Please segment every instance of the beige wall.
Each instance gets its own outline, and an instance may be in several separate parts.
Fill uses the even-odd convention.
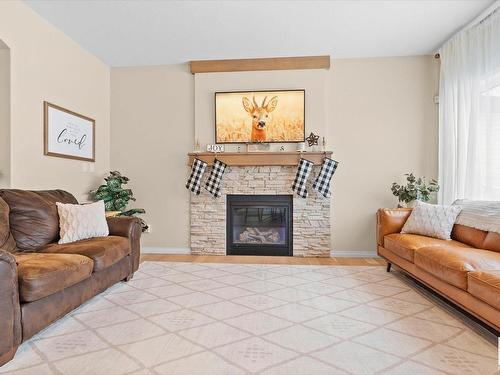
[[[10,50],[0,41],[0,188],[10,186]]]
[[[151,232],[142,237],[145,246],[187,248],[189,241],[189,193],[184,186],[188,171],[186,164],[186,153],[192,149],[194,133],[193,90],[193,78],[186,64],[160,67],[113,68],[111,75],[111,118],[112,122],[111,143],[111,166],[131,179],[129,184],[138,200],[129,206],[145,208],[147,213],[144,217],[151,225]]]
[[[313,132],[317,134],[325,135],[325,127],[327,123],[328,108],[327,104],[328,78],[330,72],[326,70],[292,70],[286,71],[243,72],[225,73],[208,73],[195,75],[195,103],[194,107],[195,117],[195,137],[204,149],[208,143],[215,143],[215,131],[214,94],[218,91],[233,91],[287,89],[305,89],[306,93],[305,106],[305,116],[306,134]],[[277,151],[283,145],[288,150],[297,150],[297,144],[274,144],[270,148]],[[235,151],[237,146],[233,145],[225,145],[226,151]]]
[[[432,99],[437,92],[437,63],[430,57],[405,57],[398,58],[332,60],[333,66],[329,71],[233,73],[200,75],[193,79],[185,65],[179,66],[129,68],[112,69],[111,90],[112,110],[111,168],[119,169],[132,178],[132,186],[138,199],[136,205],[149,211],[147,218],[152,225],[152,233],[144,235],[145,246],[188,248],[188,224],[189,196],[184,186],[189,170],[186,165],[186,153],[192,149],[196,135],[203,144],[213,140],[213,91],[227,89],[264,89],[302,86],[306,88],[306,123],[309,129],[326,136],[327,144],[341,164],[333,180],[332,215],[332,247],[334,252],[361,254],[375,250],[375,212],[378,207],[396,205],[396,199],[390,194],[390,184],[409,171],[435,178],[437,171],[437,108]]]
[[[333,251],[363,251],[375,249],[375,212],[380,207],[396,207],[397,201],[390,191],[392,181],[401,181],[404,173],[411,172],[433,178],[437,177],[438,128],[437,117],[437,106],[433,102],[433,96],[438,93],[438,63],[430,56],[393,58],[335,60],[329,77],[330,95],[329,103],[330,117],[327,133],[334,156],[341,163],[333,180],[332,215],[333,219],[332,234]]]
[[[0,1],[0,38],[10,47],[11,57],[11,187],[40,189],[49,188],[62,188],[74,193],[79,200],[85,200],[89,189],[96,186],[109,169],[110,164],[109,145],[110,122],[109,85],[109,68],[94,56],[90,54],[19,1]],[[88,163],[66,159],[43,156],[43,109],[42,104],[44,100],[54,103],[90,117],[96,119],[96,163]]]
[[[11,49],[11,142],[10,146],[11,186],[21,188],[63,188],[75,193],[80,200],[85,200],[89,189],[99,184],[110,168],[119,169],[132,179],[130,186],[138,199],[135,206],[145,208],[153,231],[143,238],[146,246],[188,248],[189,195],[183,184],[187,176],[186,153],[192,149],[196,136],[203,144],[213,140],[213,92],[219,90],[288,88],[306,87],[306,122],[308,129],[326,136],[327,144],[341,164],[333,180],[332,233],[334,253],[374,251],[374,212],[380,206],[394,206],[396,202],[389,189],[391,181],[400,180],[403,173],[410,171],[430,177],[437,175],[437,107],[431,100],[437,92],[438,65],[431,57],[334,60],[330,71],[270,72],[210,74],[193,77],[185,65],[112,69],[110,88],[110,70],[104,64],[37,15],[21,2],[0,2],[0,37]],[[42,105],[44,99],[96,119],[96,164],[43,156]],[[110,131],[110,112],[113,126]]]

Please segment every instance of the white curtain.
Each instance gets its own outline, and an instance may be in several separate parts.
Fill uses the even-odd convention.
[[[458,34],[446,43],[440,50],[441,61],[439,119],[439,182],[441,187],[438,198],[441,204],[451,204],[455,199],[500,200],[500,11],[498,8],[478,24],[469,28]]]

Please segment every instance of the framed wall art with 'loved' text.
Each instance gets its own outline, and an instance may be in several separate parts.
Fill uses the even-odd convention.
[[[44,155],[95,162],[95,120],[50,103],[44,102]]]

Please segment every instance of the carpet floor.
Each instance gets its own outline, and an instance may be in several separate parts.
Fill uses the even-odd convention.
[[[131,282],[116,284],[44,330],[22,345],[12,361],[0,368],[0,374],[29,375],[59,374],[148,375],[230,375],[249,374],[284,375],[385,374],[495,374],[497,370],[497,348],[487,337],[472,328],[461,315],[451,311],[397,272],[386,273],[383,267],[215,264],[143,262]]]

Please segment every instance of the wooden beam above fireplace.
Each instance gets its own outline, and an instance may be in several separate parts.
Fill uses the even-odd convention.
[[[206,60],[190,61],[190,69],[192,74],[199,73],[224,72],[247,71],[295,70],[310,69],[330,69],[330,55],[324,55],[322,56],[310,56],[288,57],[265,58],[243,59],[221,60]]]
[[[213,165],[214,158],[216,158],[231,166],[297,166],[301,156],[317,165],[321,165],[325,156],[325,155],[331,159],[332,153],[331,151],[321,152],[305,152],[301,153],[296,151],[290,152],[226,152],[217,154],[208,152],[192,153],[188,153],[188,165],[192,165],[194,157],[206,162],[209,166]]]

